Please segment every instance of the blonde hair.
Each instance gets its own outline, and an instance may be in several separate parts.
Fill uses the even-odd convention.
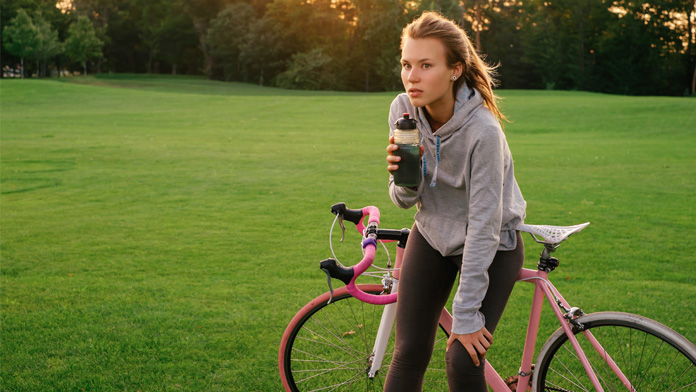
[[[413,39],[434,38],[439,39],[444,45],[446,49],[446,59],[449,67],[453,68],[460,62],[463,66],[462,76],[454,82],[454,89],[455,95],[465,80],[469,87],[478,90],[481,94],[485,104],[501,122],[508,119],[500,111],[497,104],[499,97],[494,94],[493,89],[497,84],[495,67],[488,65],[479,55],[464,30],[453,21],[436,12],[426,11],[403,29],[401,40],[401,49],[403,49],[404,42],[407,36]]]

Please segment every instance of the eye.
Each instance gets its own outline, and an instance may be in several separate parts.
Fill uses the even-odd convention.
[[[403,69],[409,70],[410,68],[411,70],[411,65],[407,63],[403,63],[402,65]]]
[[[425,63],[421,66],[425,69],[429,69],[433,66],[431,64]]]

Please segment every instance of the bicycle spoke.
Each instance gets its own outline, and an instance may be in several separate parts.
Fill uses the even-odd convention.
[[[328,339],[321,335],[308,328],[306,329],[314,335],[324,340],[326,342],[322,342],[315,340],[303,337],[299,337],[296,339],[317,343],[324,346],[333,347],[338,349],[356,358],[359,358],[360,352],[356,350],[349,346],[346,342],[341,340],[341,342],[345,344],[345,346],[340,346],[334,343]],[[331,335],[333,336],[339,338],[335,335]]]
[[[584,331],[576,334],[581,348],[589,361],[589,368],[606,392],[633,392],[637,391],[646,392],[696,392],[696,363],[693,359],[696,349],[672,330],[654,321],[638,316],[622,313],[604,312],[583,317]],[[559,329],[541,351],[537,370],[536,386],[539,390],[558,391],[592,391],[596,389],[590,383],[591,375],[586,372],[578,355],[567,336]]]
[[[570,383],[570,384],[574,385],[579,388],[586,392],[589,392],[589,390],[583,386],[579,384],[580,382],[575,375],[563,362],[560,358],[556,358],[556,362],[560,362],[561,366],[566,369],[566,371],[572,375],[578,383],[575,382],[571,380],[567,377],[562,374],[558,371],[553,368],[549,368],[549,370],[553,372]]]
[[[336,338],[343,342],[348,346],[351,346],[342,338],[346,334],[353,330],[350,330],[341,332],[339,328],[337,328],[332,320],[322,308],[322,313],[324,316],[333,327],[336,334],[333,334]],[[350,326],[357,328],[360,323],[356,323],[355,320],[351,320],[346,316],[341,308],[334,304],[334,308],[331,308],[337,310],[348,324]],[[352,301],[348,301],[348,306],[352,308],[351,302]]]
[[[353,368],[339,367],[337,368],[316,369],[300,370],[296,370],[293,374],[298,374],[310,372],[318,372],[303,379],[296,380],[297,385],[305,382],[316,377],[318,377],[332,371],[341,370],[345,370],[357,372],[363,368]]]
[[[357,373],[351,379],[343,381],[343,382],[310,390],[306,392],[311,392],[324,391],[328,390],[335,391],[339,388],[348,385],[352,384],[359,380],[361,378],[361,374]]]
[[[666,369],[662,376],[659,383],[657,384],[662,384],[663,381],[667,375],[667,370],[668,370],[674,366],[674,363],[678,357],[680,353],[677,350],[670,363],[670,365],[668,369]],[[670,387],[671,389],[671,386]]]
[[[671,391],[671,388],[674,387],[677,382],[681,380],[681,379],[693,366],[693,364],[692,364],[685,370],[681,374],[678,379],[674,381],[674,383],[667,389]],[[684,389],[686,387],[683,387],[678,390]],[[696,381],[693,383],[691,384],[696,384]],[[676,391],[678,391],[677,389]]]
[[[386,344],[382,366],[372,379],[368,377],[368,371],[374,354],[372,350],[385,307],[361,303],[350,295],[342,294],[336,296],[331,304],[319,302],[315,308],[310,308],[303,319],[293,329],[292,334],[283,339],[288,339],[284,359],[285,379],[292,390],[326,392],[383,391],[394,352],[395,341],[393,331],[389,331],[389,338]],[[446,372],[444,349],[447,339],[442,329],[438,329],[433,356],[427,369],[423,382],[423,392],[447,391]],[[375,284],[371,293],[379,293]]]
[[[360,334],[359,334],[361,339],[362,339],[365,350],[369,350],[372,348],[369,345],[367,340],[362,333]],[[353,320],[356,321],[358,320],[357,315],[356,317],[355,312],[353,309],[352,301],[348,301],[348,306],[353,316]],[[364,316],[363,312],[362,323],[356,323],[359,325],[366,325]],[[364,304],[360,302],[361,308],[362,309],[364,309]],[[350,322],[347,317],[346,316],[346,320]]]
[[[291,362],[303,362],[307,363],[311,362],[320,363],[318,362],[338,365],[343,364],[355,364],[363,362],[364,360],[356,357],[354,361],[340,361],[330,360],[326,358],[305,351],[300,349],[294,349],[293,352],[303,354],[312,358],[316,358],[316,360],[306,359],[301,359],[293,358]]]
[[[642,362],[644,357],[645,351],[647,344],[648,334],[644,334],[643,342],[642,344],[641,353],[639,357],[639,361],[638,366],[636,370],[636,372],[632,377],[631,379],[638,376],[640,372]],[[633,385],[633,391],[635,391],[639,390],[639,386]]]
[[[576,383],[557,372],[556,373],[560,376],[564,378],[572,384],[577,386],[585,391],[589,391],[587,388],[580,384],[582,384],[582,383],[575,374],[575,373],[568,368],[561,359],[562,358],[558,358],[556,362],[560,362],[561,366],[566,369],[567,372],[572,375],[575,380],[578,383]],[[573,357],[578,360],[579,360],[579,358],[574,351],[572,351],[565,346],[563,346],[564,350]]]
[[[618,348],[619,353],[621,356],[622,362],[620,363],[625,364],[627,363],[625,354],[623,344],[620,337],[618,336],[618,332],[615,325],[613,328],[614,335],[616,339],[616,344]],[[614,388],[612,383],[611,389],[616,392],[616,388]]]
[[[606,341],[604,331],[604,329],[599,329],[598,331],[602,338],[597,340],[602,348],[602,352],[600,355],[599,365],[604,371],[604,375],[597,373],[595,366],[591,364],[593,370],[597,376],[606,388],[616,391],[616,388],[613,387],[613,383],[610,387],[608,380],[611,380],[611,375],[616,373],[612,370],[607,361],[611,356],[606,349],[606,344],[602,344],[600,343]]]

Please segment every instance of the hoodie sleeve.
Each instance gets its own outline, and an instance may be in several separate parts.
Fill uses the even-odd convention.
[[[389,194],[391,199],[395,205],[401,208],[406,209],[410,208],[417,204],[420,197],[421,190],[423,189],[424,178],[421,178],[421,183],[416,189],[398,186],[394,182],[394,178],[390,173],[389,178]],[[407,106],[403,101],[401,94],[395,98],[391,105],[389,117],[388,121],[389,121],[390,132],[389,137],[393,136],[395,127],[395,122],[405,113],[411,113],[415,118],[415,108]]]
[[[500,128],[489,124],[480,129],[478,137],[474,139],[470,156],[469,169],[470,178],[468,183],[469,205],[467,235],[463,253],[459,286],[453,302],[453,314],[454,318],[452,332],[459,334],[473,333],[485,326],[485,317],[479,310],[488,288],[489,279],[487,271],[498,249],[503,209],[503,186],[505,151],[504,145],[505,141]]]

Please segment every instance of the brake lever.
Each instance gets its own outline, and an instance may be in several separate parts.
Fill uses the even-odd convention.
[[[325,272],[327,276],[327,279],[330,292],[330,298],[328,302],[327,301],[327,305],[331,303],[333,299],[333,290],[331,280],[331,276],[329,270],[322,268],[320,269]]]

